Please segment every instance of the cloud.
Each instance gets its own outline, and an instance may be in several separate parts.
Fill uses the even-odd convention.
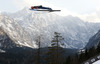
[[[48,2],[41,0],[14,0],[14,4],[15,3],[17,8],[22,9],[25,7],[29,7],[30,9],[31,6],[42,5],[47,7],[51,7],[51,8],[56,10],[56,9],[60,10],[58,9],[63,10],[61,12],[57,13],[58,15],[65,16],[71,14],[69,13],[73,13],[67,10],[68,9],[58,7]]]
[[[77,15],[78,17],[85,21],[92,22],[96,22],[94,23],[99,22],[100,22],[100,8],[97,8],[96,11],[89,14]]]
[[[54,9],[59,9],[62,11],[58,13],[55,13],[62,16],[73,15],[71,16],[76,16],[80,18],[85,21],[92,22],[100,22],[100,9],[99,5],[96,9],[96,11],[89,13],[84,14],[80,14],[75,12],[69,11],[68,9],[64,8],[60,8],[56,6],[55,5],[50,3],[46,1],[40,0],[13,0],[16,5],[17,8],[19,9],[23,9],[25,7],[29,7],[30,8],[32,6],[38,5],[42,5],[48,7],[50,7]]]
[[[53,4],[51,4],[45,1],[41,0],[14,0],[14,2],[16,5],[16,7],[21,8],[21,9],[25,7],[29,7],[39,5],[49,6]]]
[[[68,10],[63,8],[62,11],[62,13],[61,11],[59,15],[64,16],[73,15],[71,16],[78,17],[83,20],[87,22],[92,22],[96,23],[99,22],[100,24],[100,7],[98,7],[97,6],[96,11],[89,13],[84,14],[80,14],[75,12],[72,12]]]

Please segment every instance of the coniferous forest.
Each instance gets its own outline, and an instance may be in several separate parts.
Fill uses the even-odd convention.
[[[68,50],[62,47],[65,45],[63,42],[64,39],[62,35],[61,37],[61,34],[56,32],[54,34],[54,38],[52,38],[51,45],[50,47],[41,48],[40,44],[37,45],[39,46],[38,49],[34,49],[26,47],[14,47],[6,50],[6,52],[2,53],[0,53],[0,64],[80,64],[94,56],[97,56],[95,55],[100,54],[100,41],[97,47],[94,47],[94,46],[89,49],[85,49],[83,52],[81,49],[81,51],[71,55],[69,55],[65,52],[68,52]],[[37,42],[41,43],[40,41]]]

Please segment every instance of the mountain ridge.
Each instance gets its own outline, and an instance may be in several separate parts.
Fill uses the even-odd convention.
[[[16,22],[20,25],[22,29],[24,29],[29,37],[30,38],[32,38],[32,40],[30,39],[32,41],[33,45],[37,46],[36,45],[36,41],[38,38],[39,34],[42,35],[41,46],[44,47],[49,46],[50,44],[51,39],[52,41],[53,34],[54,32],[58,32],[62,34],[61,35],[65,38],[64,43],[65,41],[65,46],[63,47],[68,48],[81,48],[85,47],[85,46],[87,43],[90,37],[94,35],[99,29],[100,27],[100,23],[95,23],[85,22],[79,18],[78,17],[74,17],[70,15],[71,16],[64,16],[66,17],[59,16],[53,13],[38,12],[30,11],[30,10],[26,8],[22,10],[15,13],[2,13],[2,15],[7,16],[13,18],[15,22]]]
[[[93,46],[95,46],[97,48],[98,45],[100,41],[100,29],[95,35],[90,38],[88,43],[87,44],[85,48],[89,49],[90,48]]]

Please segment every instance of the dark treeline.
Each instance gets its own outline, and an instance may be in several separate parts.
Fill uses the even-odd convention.
[[[94,46],[89,49],[85,49],[85,51],[83,52],[80,53],[82,54],[77,54],[73,57],[69,56],[67,57],[66,62],[65,64],[80,64],[94,56],[97,56],[95,55],[100,54],[100,41],[97,47],[94,47]]]
[[[1,51],[0,54],[0,64],[33,64],[34,60],[35,60],[34,57],[35,55],[34,54],[36,50],[34,48],[34,50],[30,48],[25,47],[27,48],[25,49],[22,47],[16,47],[14,48],[5,50],[7,51],[3,53]]]
[[[11,51],[10,49],[11,52],[1,53],[0,54],[0,63],[3,64],[37,64],[37,60],[38,62],[37,57],[37,55],[36,57],[37,53],[37,50],[29,50],[31,49],[27,50],[29,49],[25,50],[27,49],[22,50],[21,49],[18,53],[17,50],[14,49],[12,53],[12,49]],[[89,49],[86,49],[84,53],[79,54],[75,54],[73,58],[73,56],[63,56],[68,54],[64,54],[64,52],[65,52],[63,48],[60,47],[59,50],[60,51],[59,56],[59,60],[58,58],[59,64],[80,64],[85,61],[94,56],[100,53],[100,43],[96,49],[94,46]],[[56,47],[48,47],[50,48],[41,49],[42,51],[41,55],[40,64],[55,64],[56,60],[55,62],[56,58]],[[67,50],[66,51],[67,53]]]
[[[37,51],[39,50],[35,49],[36,50],[32,49],[33,50],[28,49],[28,50],[21,48],[16,48],[16,50],[14,49],[11,50],[10,48],[7,52],[3,53],[0,53],[0,64],[37,64],[38,60],[37,54],[38,56]],[[41,48],[40,51],[41,49],[40,59],[40,63],[38,64],[49,64],[51,62],[54,64],[56,61],[55,62],[56,58],[56,47],[50,47],[46,48]],[[65,56],[62,54],[64,54],[63,51],[64,53],[63,48],[58,47],[60,48],[58,49],[62,51],[59,51],[58,61],[61,63],[63,61],[64,61]],[[22,49],[19,51],[17,50]],[[10,53],[9,51],[10,49]],[[62,61],[59,61],[60,60]]]

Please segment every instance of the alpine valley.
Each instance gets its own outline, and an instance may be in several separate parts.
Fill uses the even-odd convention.
[[[60,16],[54,13],[44,12],[37,12],[31,11],[27,8],[23,8],[25,9],[19,11],[15,13],[12,13],[2,12],[0,18],[0,27],[4,33],[8,35],[7,37],[9,37],[13,42],[11,43],[15,43],[21,46],[27,46],[33,48],[37,48],[37,42],[36,44],[39,34],[41,37],[41,47],[46,47],[50,46],[51,41],[54,35],[54,32],[58,32],[61,33],[61,34],[64,38],[65,46],[62,47],[67,48],[74,48],[78,49],[80,48],[84,48],[88,42],[88,41],[90,38],[91,37],[98,32],[99,29],[100,31],[100,23],[98,23],[86,22],[77,17],[74,17],[70,15],[68,16]],[[2,38],[1,36],[0,39]]]

